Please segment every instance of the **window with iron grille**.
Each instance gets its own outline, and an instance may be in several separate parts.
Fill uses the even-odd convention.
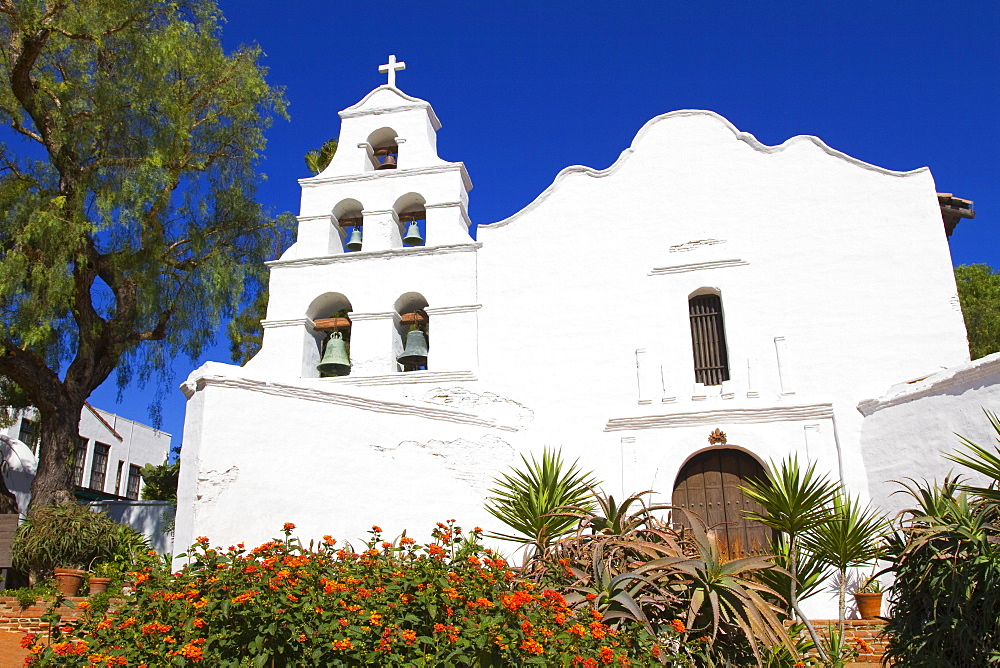
[[[103,491],[104,486],[110,450],[110,446],[102,443],[95,443],[91,469],[90,484],[91,489]]]
[[[721,302],[719,295],[708,294],[692,297],[689,301],[689,308],[696,382],[708,385],[718,385],[729,379],[728,361]]]
[[[73,464],[74,468],[74,485],[78,486],[82,486],[86,457],[88,446],[88,439],[82,437],[78,437],[77,445],[74,452]]]
[[[24,417],[21,420],[18,439],[37,454],[37,441],[38,437],[37,422]]]
[[[140,475],[140,467],[136,465],[130,465],[127,487],[126,498],[133,500],[139,500]]]

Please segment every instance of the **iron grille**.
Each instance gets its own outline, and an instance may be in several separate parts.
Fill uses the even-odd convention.
[[[729,380],[729,370],[721,303],[721,298],[717,295],[700,295],[689,300],[689,306],[696,382],[708,385],[719,385],[724,381]]]

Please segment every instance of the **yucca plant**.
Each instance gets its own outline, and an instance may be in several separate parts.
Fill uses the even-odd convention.
[[[992,482],[986,487],[957,483],[960,488],[983,499],[996,503],[1000,503],[1000,447],[995,446],[991,449],[977,444],[967,438],[959,436],[967,451],[948,454],[945,457],[961,465],[971,469],[987,477]],[[1000,418],[993,412],[985,410],[986,415],[997,435],[997,443],[1000,444]]]
[[[530,461],[522,454],[523,469],[516,468],[496,478],[485,508],[487,512],[515,531],[515,534],[489,533],[491,537],[527,544],[534,549],[525,556],[526,560],[536,553],[544,553],[552,540],[572,532],[578,521],[575,516],[552,514],[559,508],[572,507],[592,512],[596,506],[591,490],[599,484],[591,472],[581,471],[577,460],[567,466],[562,457],[561,450],[545,448],[540,461],[532,455]]]
[[[73,503],[64,505],[44,506],[32,510],[16,531],[12,547],[12,559],[15,567],[39,576],[50,575],[53,568],[85,568],[95,559],[108,558],[114,554],[119,536],[119,526],[104,512],[92,512],[88,507]]]
[[[816,474],[816,464],[811,462],[803,472],[795,455],[776,464],[772,462],[767,468],[768,478],[760,481],[748,480],[742,489],[748,497],[763,507],[764,513],[749,512],[745,515],[784,535],[787,542],[787,571],[790,575],[788,607],[804,623],[822,659],[826,660],[818,635],[806,616],[800,610],[798,584],[800,576],[799,569],[801,536],[827,520],[829,506],[840,487],[825,476]]]
[[[844,656],[844,634],[846,603],[846,585],[849,569],[873,564],[884,552],[884,539],[889,527],[887,517],[869,505],[862,506],[859,500],[839,491],[833,498],[828,518],[804,534],[802,538],[803,547],[820,559],[834,567],[838,574],[838,629],[837,642],[827,646],[832,658],[838,659]]]

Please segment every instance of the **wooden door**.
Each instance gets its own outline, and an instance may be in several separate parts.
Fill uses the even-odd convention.
[[[746,496],[739,488],[749,479],[764,479],[766,475],[762,466],[750,455],[736,449],[714,449],[698,454],[686,463],[678,475],[673,491],[672,504],[698,515],[716,532],[722,557],[729,559],[768,553],[772,531],[758,522],[746,519],[744,511],[761,512],[762,508]],[[675,513],[678,524],[688,525],[682,513]]]

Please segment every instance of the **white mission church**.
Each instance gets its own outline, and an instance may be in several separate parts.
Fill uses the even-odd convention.
[[[796,452],[887,510],[904,503],[888,480],[943,475],[951,468],[938,454],[958,444],[953,432],[992,442],[982,406],[1000,409],[1000,354],[971,362],[946,238],[958,219],[972,217],[971,202],[938,193],[928,168],[900,173],[864,163],[805,135],[768,147],[713,112],[684,110],[652,118],[608,169],[569,166],[526,208],[505,220],[480,225],[474,241],[467,209],[472,182],[463,163],[444,161],[435,150],[440,121],[429,103],[403,93],[394,82],[399,63],[390,57],[387,82],[341,113],[340,149],[322,174],[302,180],[297,242],[270,266],[270,297],[261,352],[244,367],[207,362],[181,386],[188,399],[174,551],[205,534],[216,544],[267,541],[291,520],[304,538],[329,534],[356,541],[375,523],[390,535],[428,533],[437,520],[503,530],[482,508],[494,475],[551,445],[595,471],[615,495],[649,489],[727,525],[733,544],[752,539],[740,523],[739,480],[767,462]],[[607,244],[608,215],[614,215],[618,243]]]

